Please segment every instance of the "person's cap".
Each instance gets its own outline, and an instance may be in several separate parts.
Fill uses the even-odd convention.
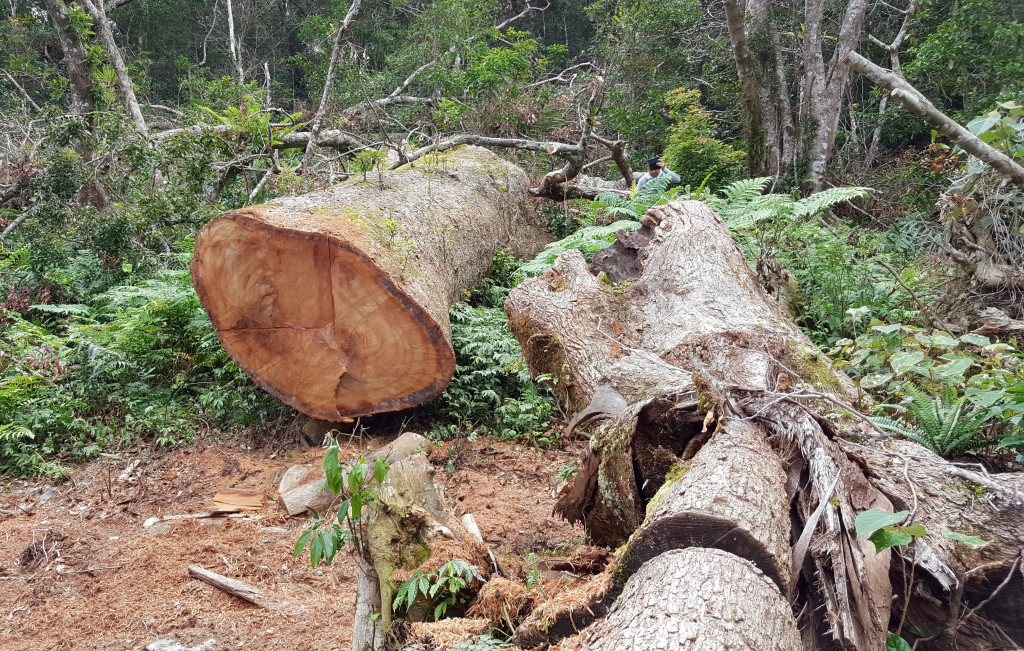
[[[660,159],[656,157],[648,159],[648,169],[656,169],[660,168]]]

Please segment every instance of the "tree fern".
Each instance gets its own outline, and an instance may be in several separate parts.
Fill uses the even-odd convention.
[[[866,197],[870,190],[862,187],[849,187],[831,188],[799,200],[790,195],[773,193],[769,194],[762,194],[771,181],[770,176],[737,181],[720,190],[720,195],[712,195],[707,200],[708,205],[717,212],[730,228],[751,228],[765,221],[786,222],[803,217],[816,215],[827,210],[840,203],[856,198]]]
[[[903,423],[887,418],[871,418],[872,422],[881,429],[899,434],[924,446],[943,457],[954,457],[970,450],[989,446],[990,442],[980,437],[981,430],[987,419],[987,412],[979,409],[970,410],[966,396],[957,398],[955,389],[947,386],[940,396],[933,398],[911,383],[907,383],[907,392],[911,399],[907,410],[917,421],[918,427],[910,427]]]

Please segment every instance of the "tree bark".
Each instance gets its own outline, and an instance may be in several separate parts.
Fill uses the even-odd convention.
[[[233,17],[233,11],[232,0],[227,0],[227,17],[228,25],[229,47],[231,58],[237,77],[237,82],[240,84],[244,83],[244,74],[241,62],[241,56],[235,34],[235,29]]]
[[[614,546],[640,528],[637,539],[644,541],[646,526],[661,526],[670,540],[683,545],[685,537],[664,524],[673,513],[654,514],[655,492],[678,459],[690,458],[702,443],[702,422],[711,432],[720,423],[727,433],[747,423],[770,434],[789,464],[792,483],[806,486],[796,497],[795,522],[813,530],[812,512],[824,501],[820,532],[811,539],[809,558],[792,577],[778,539],[786,534],[751,522],[741,526],[758,545],[736,546],[736,550],[773,567],[781,585],[801,584],[801,598],[827,619],[814,628],[810,648],[832,644],[859,649],[879,648],[884,641],[890,609],[889,555],[848,537],[857,513],[869,508],[892,508],[831,440],[832,427],[803,411],[816,401],[839,401],[855,394],[851,382],[832,366],[761,287],[722,221],[702,203],[682,202],[651,209],[643,219],[643,225],[597,256],[589,270],[579,252],[564,253],[549,272],[514,289],[506,305],[512,331],[520,341],[532,372],[556,376],[562,397],[572,411],[582,411],[598,390],[618,392],[625,407],[617,414],[608,414],[593,436],[574,485],[556,508],[570,520],[582,521],[593,540]],[[738,521],[741,513],[756,510],[729,492],[704,499],[724,501],[719,511]],[[689,472],[716,477],[713,452],[708,452]],[[700,492],[691,498],[688,491],[679,506],[696,510]],[[776,489],[768,490],[769,465],[765,465],[766,500],[779,499]],[[778,550],[778,554],[754,554],[758,548]],[[835,486],[838,505],[827,503]]]
[[[85,47],[75,31],[71,28],[67,6],[63,0],[45,0],[47,12],[53,22],[64,56],[65,65],[67,69],[71,92],[70,113],[83,116],[93,110],[94,104],[91,87],[91,75],[85,60]]]
[[[102,0],[81,0],[95,22],[97,33],[107,52],[109,60],[114,70],[125,107],[137,131],[144,137],[148,136],[147,127],[134,91],[134,85],[128,73],[120,51],[115,41],[104,7]]]
[[[629,582],[621,596],[604,619],[595,625],[586,636],[582,651],[646,651],[650,649],[697,651],[713,651],[724,649],[759,651],[796,651],[802,648],[800,634],[790,608],[777,586],[748,561],[720,550],[691,548],[669,551],[646,563]]]
[[[1024,546],[1021,523],[1024,518],[1024,476],[1020,473],[995,473],[987,476],[951,463],[908,441],[890,440],[872,445],[840,441],[846,453],[866,470],[869,480],[887,496],[896,509],[911,511],[908,522],[923,525],[929,533],[904,552],[905,563],[894,564],[891,574],[901,608],[906,597],[905,575],[915,562],[917,581],[910,599],[904,630],[911,643],[920,631],[940,632],[938,638],[930,642],[928,648],[972,650],[1003,648],[1007,641],[1003,633],[1019,643],[1024,640],[1024,623],[1019,614],[1024,611],[1024,574],[1013,567]],[[989,543],[977,549],[942,535],[947,532],[977,535]],[[996,598],[980,608],[978,617],[965,618],[966,612],[983,603],[1004,580],[1009,579]]]
[[[501,247],[520,257],[532,256],[542,246],[547,234],[525,197],[528,178],[523,171],[483,149],[467,148],[441,156],[415,169],[407,167],[367,180],[357,176],[331,189],[224,213],[198,233],[192,265],[192,280],[226,351],[257,383],[289,405],[309,415],[331,421],[413,406],[437,396],[447,385],[456,367],[447,310],[489,270],[494,250]]]
[[[968,153],[990,166],[999,174],[1019,187],[1024,189],[1024,168],[1008,156],[989,145],[940,111],[918,91],[900,76],[877,66],[855,52],[849,52],[847,58],[852,69],[864,75],[876,84],[889,90],[891,94],[905,109],[926,121]]]
[[[777,454],[772,450],[762,429],[743,421],[730,421],[691,460],[680,462],[675,471],[680,476],[674,481],[667,481],[647,505],[648,514],[642,527],[631,539],[620,561],[621,576],[630,576],[651,559],[667,551],[681,547],[718,548],[749,560],[784,592],[788,591],[792,561],[788,501],[785,490],[786,476]]]

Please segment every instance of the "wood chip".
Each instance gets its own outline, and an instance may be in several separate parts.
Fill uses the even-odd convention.
[[[258,510],[264,507],[266,503],[266,497],[264,493],[260,491],[237,489],[223,489],[214,496],[213,500],[214,510],[220,512],[233,512],[247,510]]]

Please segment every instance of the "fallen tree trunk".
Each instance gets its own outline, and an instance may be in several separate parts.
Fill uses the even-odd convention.
[[[410,407],[435,397],[447,386],[455,367],[447,309],[489,270],[494,249],[503,248],[523,258],[541,248],[546,233],[526,198],[526,173],[482,148],[468,147],[438,155],[412,169],[405,167],[367,180],[357,177],[329,189],[228,212],[211,221],[198,234],[191,268],[193,283],[226,351],[255,382],[290,406],[319,419],[335,420]]]
[[[772,298],[765,294],[722,221],[702,203],[687,201],[654,208],[645,215],[641,228],[620,237],[588,267],[579,252],[568,251],[542,276],[524,283],[511,293],[505,308],[532,372],[552,375],[568,410],[586,415],[586,422],[597,425],[574,483],[555,508],[568,519],[583,523],[592,540],[612,547],[630,539],[620,558],[614,594],[634,571],[642,571],[660,553],[675,547],[717,548],[751,561],[775,581],[780,603],[794,606],[805,649],[883,649],[893,611],[889,550],[877,554],[872,542],[855,539],[856,515],[870,509],[894,510],[884,486],[872,473],[897,478],[902,471],[871,466],[869,473],[836,442],[839,427],[860,434],[851,423],[826,420],[829,410],[851,411],[857,392],[847,377],[836,371]],[[639,612],[637,605],[622,603],[623,612]],[[698,634],[714,639],[713,624]],[[619,602],[642,597],[626,591]],[[1021,524],[1019,512],[1007,521]]]
[[[722,649],[758,651],[797,651],[802,648],[799,632],[792,614],[777,586],[748,561],[724,551],[695,548],[669,551],[646,563],[633,578],[606,617],[589,630],[581,651],[645,651],[652,649],[711,651]]]

